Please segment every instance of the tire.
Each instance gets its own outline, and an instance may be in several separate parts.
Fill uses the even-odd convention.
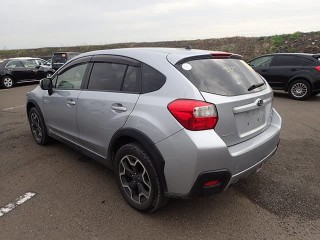
[[[45,145],[49,143],[51,141],[51,137],[47,134],[44,122],[42,117],[38,110],[34,107],[32,107],[29,112],[28,115],[29,123],[32,135],[37,144],[41,145]]]
[[[288,91],[291,98],[295,100],[304,100],[311,96],[312,89],[310,84],[308,81],[301,79],[292,82],[289,86]]]
[[[53,74],[52,72],[47,72],[46,74],[46,78],[51,78]]]
[[[146,213],[150,213],[153,212],[166,203],[166,199],[161,188],[159,177],[150,157],[144,149],[138,143],[130,143],[123,146],[117,151],[114,162],[116,177],[118,186],[123,196],[129,205],[136,210]]]
[[[1,81],[1,86],[4,88],[8,89],[14,86],[14,81],[12,77],[8,76],[4,76]]]

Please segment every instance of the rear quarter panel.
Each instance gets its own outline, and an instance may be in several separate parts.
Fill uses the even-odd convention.
[[[183,129],[182,125],[178,123],[176,119],[172,116],[167,107],[169,103],[177,99],[191,99],[204,100],[198,89],[188,80],[173,66],[165,58],[152,58],[145,62],[147,64],[164,74],[166,77],[166,82],[163,87],[157,91],[149,93],[141,94],[134,110],[129,117],[125,126],[125,127],[134,128],[144,133],[155,143],[156,143]]]

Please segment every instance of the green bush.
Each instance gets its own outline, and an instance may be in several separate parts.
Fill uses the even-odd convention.
[[[277,47],[280,46],[285,43],[285,36],[283,35],[274,35],[276,36],[272,36],[271,39],[272,44]]]
[[[294,33],[289,35],[288,40],[294,41],[295,40],[299,38],[301,34],[300,32],[296,32]]]

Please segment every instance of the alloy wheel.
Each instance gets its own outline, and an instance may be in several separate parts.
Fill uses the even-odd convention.
[[[307,93],[308,89],[306,85],[303,83],[300,82],[293,84],[291,88],[291,92],[293,96],[297,98],[301,98],[305,96]]]
[[[12,78],[8,77],[5,77],[3,80],[3,85],[7,88],[9,88],[13,86],[13,82]]]
[[[33,112],[30,117],[31,121],[31,127],[33,135],[34,136],[36,140],[40,142],[42,139],[42,130],[39,117],[36,113]]]
[[[121,160],[119,164],[119,175],[122,186],[128,196],[135,202],[139,204],[143,203],[149,199],[151,194],[151,183],[149,175],[145,167],[139,159],[131,155],[125,155]]]

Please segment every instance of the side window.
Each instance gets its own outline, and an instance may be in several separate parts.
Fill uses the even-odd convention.
[[[158,90],[165,84],[166,78],[164,75],[151,67],[145,64],[143,64],[142,73],[142,93],[146,93],[151,92]]]
[[[125,72],[126,72],[127,65],[112,63],[95,63],[92,69],[92,70],[89,82],[88,89],[94,90],[111,91],[120,91]]]
[[[24,63],[22,64],[24,64],[26,68],[35,68],[37,65],[35,61],[36,60],[26,60],[22,62]]]
[[[127,92],[140,92],[140,84],[141,74],[140,67],[129,66],[127,70],[125,78],[123,83],[122,90],[122,91]]]
[[[62,73],[63,74],[58,75],[58,79],[56,81],[56,88],[59,89],[76,89],[74,90],[80,89],[82,81],[84,77],[86,69],[88,65],[87,63],[79,65],[78,65],[71,68]]]
[[[255,67],[269,67],[273,58],[273,56],[264,56],[266,57],[262,57],[254,60],[250,62],[249,63],[250,66]]]
[[[24,65],[19,61],[9,61],[11,62],[7,63],[6,68],[17,68],[24,67]]]
[[[272,64],[272,66],[301,66],[301,61],[299,57],[293,56],[276,56]]]

